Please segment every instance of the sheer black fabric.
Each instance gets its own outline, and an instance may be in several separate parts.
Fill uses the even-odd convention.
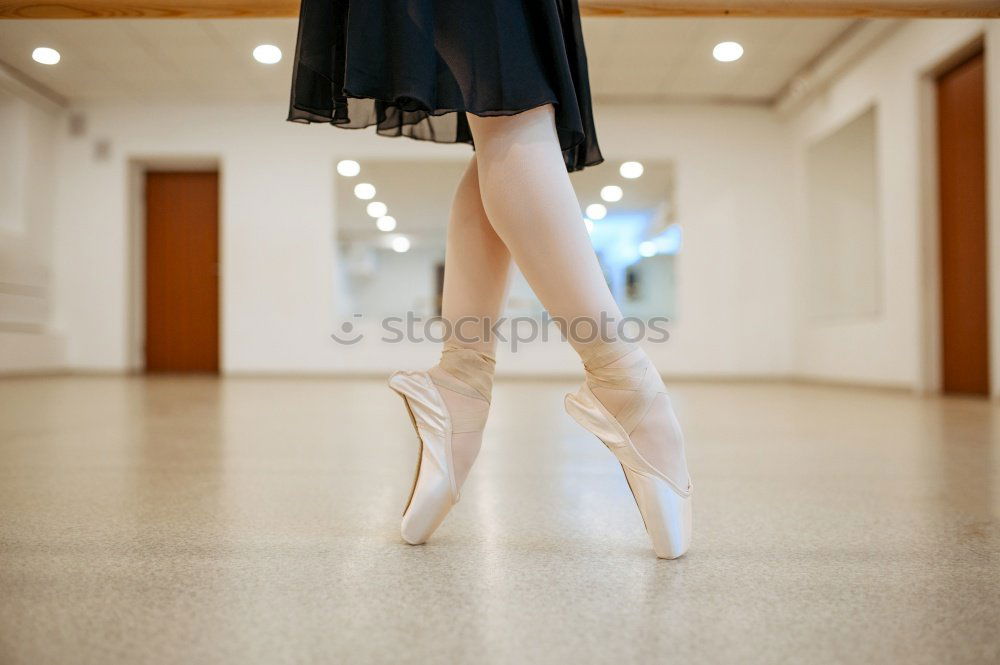
[[[376,125],[377,134],[451,143],[473,143],[465,113],[483,116],[510,115],[549,103],[554,105],[556,126],[567,169],[572,172],[603,161],[595,134],[586,59],[577,0],[308,0],[302,0],[288,120],[299,122],[324,122],[351,129]]]

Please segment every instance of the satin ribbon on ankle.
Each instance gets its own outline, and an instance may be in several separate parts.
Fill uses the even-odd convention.
[[[481,398],[490,403],[492,390],[495,365],[495,355],[448,343],[443,348],[439,366],[446,372],[467,386],[472,387]],[[447,386],[448,388],[467,395],[469,389],[459,384],[457,387]]]
[[[581,354],[586,372],[586,382],[592,388],[599,388],[631,391],[633,395],[613,415],[629,435],[643,419],[658,395],[665,392],[662,388],[656,369],[643,354],[630,364],[619,367],[608,367],[613,363],[638,350],[636,345],[618,340],[586,348]]]
[[[605,367],[610,364],[636,350],[637,345],[619,340],[607,342],[595,343],[582,349],[579,354],[588,372]]]
[[[453,433],[481,432],[485,425],[490,406],[495,360],[494,355],[451,344],[444,346],[439,364],[428,372],[435,386],[475,399],[477,406],[459,410],[451,415]]]

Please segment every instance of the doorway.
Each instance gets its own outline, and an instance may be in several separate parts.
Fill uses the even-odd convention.
[[[144,359],[146,372],[217,373],[219,368],[219,211],[218,172],[150,172],[145,173],[145,332]]]
[[[984,57],[981,51],[937,77],[936,84],[939,220],[940,315],[942,391],[947,394],[988,395],[990,386],[987,281],[986,143]]]

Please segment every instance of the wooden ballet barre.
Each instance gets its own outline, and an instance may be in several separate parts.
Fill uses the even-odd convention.
[[[816,0],[579,0],[582,14],[592,16],[619,16],[642,17],[675,16],[807,17],[1000,17],[1000,0]],[[298,12],[300,0],[0,0],[0,18],[42,19],[47,18],[231,18],[294,17]]]

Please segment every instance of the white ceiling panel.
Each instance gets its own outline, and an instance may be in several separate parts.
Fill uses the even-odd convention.
[[[118,19],[110,20],[0,20],[0,60],[70,100],[282,100],[287,98],[296,30],[294,19],[153,20],[149,19]],[[772,99],[792,77],[842,35],[852,22],[839,19],[761,19],[587,18],[583,20],[594,95],[601,101],[666,99],[717,100],[758,103]],[[718,41],[738,41],[745,46],[745,56],[736,63],[717,63],[710,54]],[[251,58],[252,49],[263,42],[280,46],[285,57],[278,65],[261,65]],[[52,67],[32,62],[31,51],[38,46],[49,46],[61,52],[63,61]]]

